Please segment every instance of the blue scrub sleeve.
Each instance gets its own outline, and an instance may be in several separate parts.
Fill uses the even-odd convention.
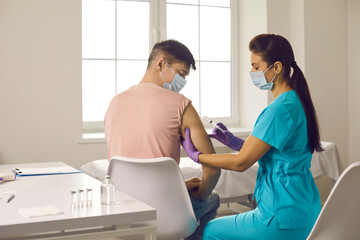
[[[288,140],[291,135],[291,131],[294,131],[294,121],[289,112],[283,105],[277,104],[271,104],[261,113],[256,122],[253,130],[251,134],[257,138],[265,142],[281,151],[282,151],[288,141]]]

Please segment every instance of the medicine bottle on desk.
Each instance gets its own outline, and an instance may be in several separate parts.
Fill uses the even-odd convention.
[[[106,175],[106,177],[104,181],[102,182],[101,187],[101,203],[104,205],[109,205],[114,204],[115,200],[115,188],[114,184],[110,181],[110,176],[108,175]]]

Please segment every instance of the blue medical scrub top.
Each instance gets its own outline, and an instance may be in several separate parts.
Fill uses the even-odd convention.
[[[321,209],[321,205],[319,193],[310,170],[312,155],[308,141],[307,126],[307,119],[301,102],[294,89],[281,94],[267,107],[262,112],[258,118],[251,134],[255,137],[267,143],[272,146],[268,152],[258,161],[259,165],[255,190],[255,197],[257,201],[259,210],[265,217],[265,224],[269,224],[272,219],[277,220],[277,229],[289,229],[308,228],[313,226]]]

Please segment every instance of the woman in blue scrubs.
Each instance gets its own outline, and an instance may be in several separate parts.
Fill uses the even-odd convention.
[[[275,100],[262,111],[255,124],[252,132],[245,141],[234,136],[222,123],[217,124],[223,131],[215,128],[210,136],[216,139],[233,149],[238,150],[239,154],[201,154],[192,143],[190,130],[186,129],[186,138],[182,140],[182,144],[189,157],[199,163],[230,170],[244,171],[258,161],[259,166],[254,194],[257,202],[257,208],[251,211],[232,216],[218,218],[208,223],[204,232],[203,239],[226,239],[230,240],[251,239],[292,239],[306,239],[312,228],[321,209],[319,193],[309,169],[313,151],[322,151],[316,114],[310,95],[307,83],[301,70],[296,63],[291,45],[286,39],[281,36],[272,34],[262,34],[253,38],[249,45],[251,53],[251,78],[255,86],[263,90],[271,90]]]

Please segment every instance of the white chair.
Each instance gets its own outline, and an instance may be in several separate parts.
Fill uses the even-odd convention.
[[[360,239],[360,162],[355,162],[347,167],[338,179],[322,209],[316,222],[307,240],[337,240],[341,239],[352,240],[352,239],[356,240]]]
[[[174,159],[166,157],[149,159],[137,159],[117,156],[112,158],[109,166],[108,173],[117,189],[155,208],[157,212],[157,221],[147,222],[156,226],[157,234],[159,240],[172,240],[185,238],[194,232],[198,225],[184,180],[178,165]]]

